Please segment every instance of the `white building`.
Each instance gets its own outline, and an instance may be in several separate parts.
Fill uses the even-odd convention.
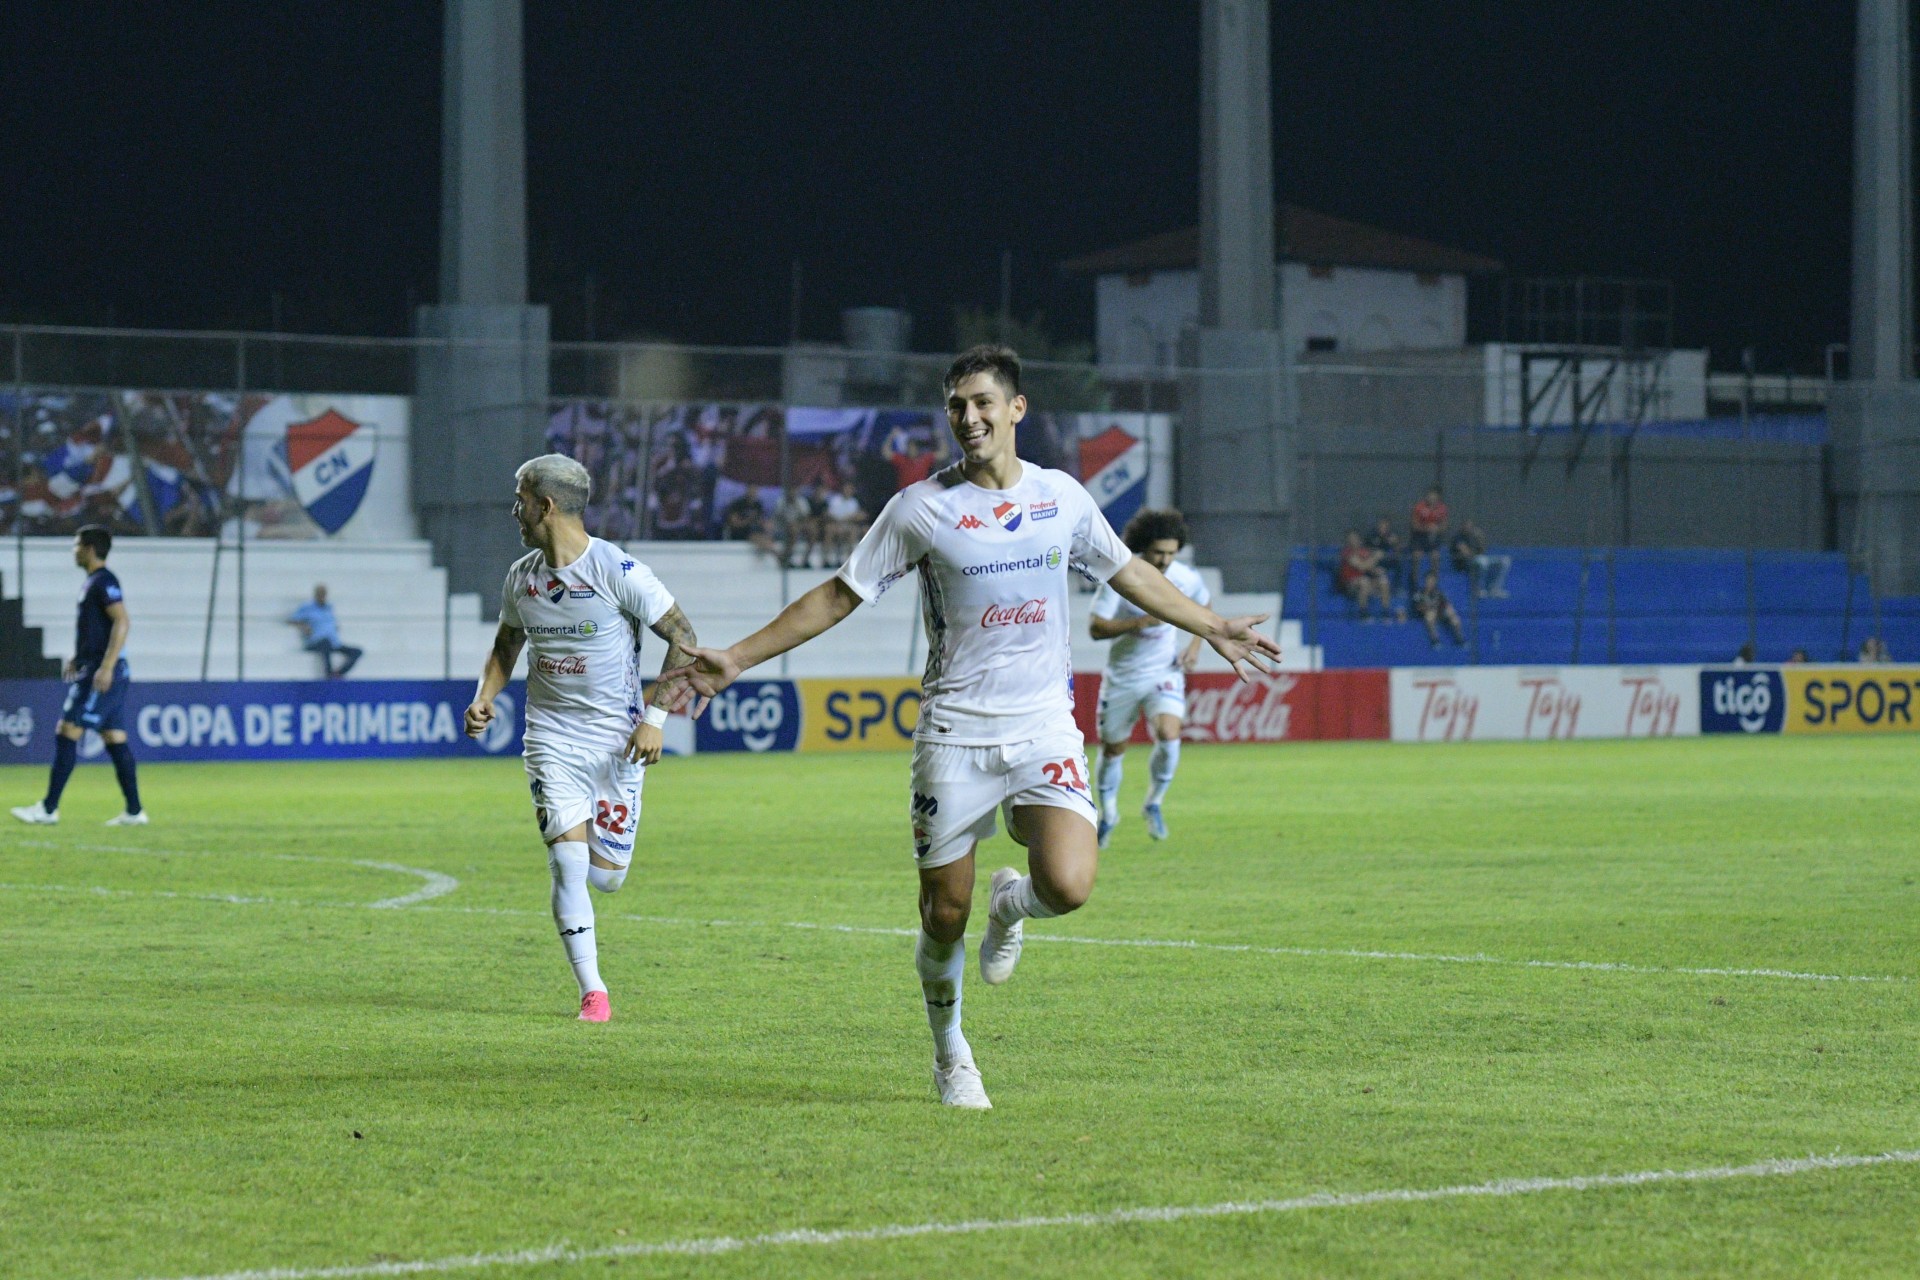
[[[1383,351],[1460,349],[1466,345],[1467,277],[1502,273],[1503,264],[1493,259],[1283,203],[1276,211],[1275,228],[1278,327],[1289,349],[1296,353],[1363,353]],[[1169,367],[1177,363],[1181,333],[1199,321],[1198,229],[1189,227],[1062,263],[1065,271],[1096,276],[1096,354],[1101,365]]]

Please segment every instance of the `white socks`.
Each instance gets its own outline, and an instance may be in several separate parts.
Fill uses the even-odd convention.
[[[1011,925],[1025,918],[1051,918],[1061,914],[1047,906],[1036,893],[1031,875],[1026,875],[1006,885],[1003,890],[992,895],[989,914],[1003,925]]]
[[[948,943],[936,942],[923,929],[918,934],[915,949],[915,966],[921,980],[929,1024],[934,1040],[936,1065],[943,1071],[958,1063],[972,1060],[970,1048],[961,1030],[961,990],[966,957],[964,939]]]
[[[1178,739],[1166,741],[1156,741],[1150,754],[1149,767],[1150,786],[1144,804],[1154,805],[1160,802],[1169,788],[1178,766],[1181,743]]]
[[[1117,799],[1123,776],[1124,757],[1102,754],[1097,769],[1097,787],[1101,812],[1110,818],[1116,815],[1118,810]]]
[[[574,971],[583,997],[591,991],[606,991],[597,969],[597,943],[594,933],[594,912],[587,888],[590,866],[588,845],[584,842],[560,841],[549,846],[549,863],[553,881],[552,911],[562,942]]]

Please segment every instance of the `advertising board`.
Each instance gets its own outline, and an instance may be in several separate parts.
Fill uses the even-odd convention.
[[[797,682],[803,719],[798,749],[808,751],[858,751],[910,749],[918,719],[921,697],[920,682],[914,677],[882,677],[870,679],[802,679]]]
[[[1699,732],[1701,683],[1695,667],[1558,666],[1554,667],[1398,668],[1391,672],[1392,737],[1396,741],[1461,741],[1692,736]]]
[[[1916,713],[1920,713],[1920,666],[1859,665],[1822,667],[1783,667],[1778,674],[1785,687],[1785,712],[1780,728],[1785,733],[1916,733]]]
[[[1359,669],[1309,672],[1289,672],[1242,681],[1225,672],[1192,674],[1187,677],[1183,742],[1265,742],[1342,739],[1383,739],[1389,732],[1387,671]],[[1102,677],[1098,672],[1075,675],[1075,718],[1089,742],[1097,739],[1097,706]],[[1132,741],[1148,741],[1144,724],[1136,724]]]
[[[515,756],[522,747],[524,684],[514,683],[500,696],[492,728],[477,742],[462,733],[463,715],[473,693],[472,681],[135,682],[129,688],[123,724],[142,762]],[[38,764],[48,761],[66,685],[52,680],[0,680],[0,762]],[[104,755],[99,736],[88,733],[81,746],[82,760]]]

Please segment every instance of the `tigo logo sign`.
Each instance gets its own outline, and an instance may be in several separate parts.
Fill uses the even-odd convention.
[[[704,715],[695,722],[698,752],[794,750],[801,730],[801,705],[795,685],[790,681],[767,681],[756,686],[738,685],[724,690],[712,700]]]
[[[1700,674],[1701,730],[1705,733],[1776,733],[1781,731],[1786,705],[1785,692],[1779,672],[1767,669],[1738,668],[1734,669],[1703,669]]]

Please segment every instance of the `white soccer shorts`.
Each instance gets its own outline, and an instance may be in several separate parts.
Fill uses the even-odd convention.
[[[1094,823],[1097,811],[1089,787],[1084,744],[1077,729],[1005,746],[967,746],[927,741],[915,742],[911,772],[912,794],[910,809],[916,864],[923,869],[941,868],[965,856],[977,841],[991,837],[997,828],[995,815],[1001,806],[1047,806],[1072,810]]]
[[[645,767],[607,751],[544,745],[527,749],[524,760],[542,838],[551,843],[582,822],[587,824],[589,850],[605,861],[625,868],[631,861],[640,813]]]
[[[1176,672],[1147,681],[1124,683],[1103,679],[1098,697],[1096,718],[1099,737],[1103,743],[1120,743],[1128,740],[1139,718],[1167,714],[1184,719],[1186,711],[1184,673]]]

